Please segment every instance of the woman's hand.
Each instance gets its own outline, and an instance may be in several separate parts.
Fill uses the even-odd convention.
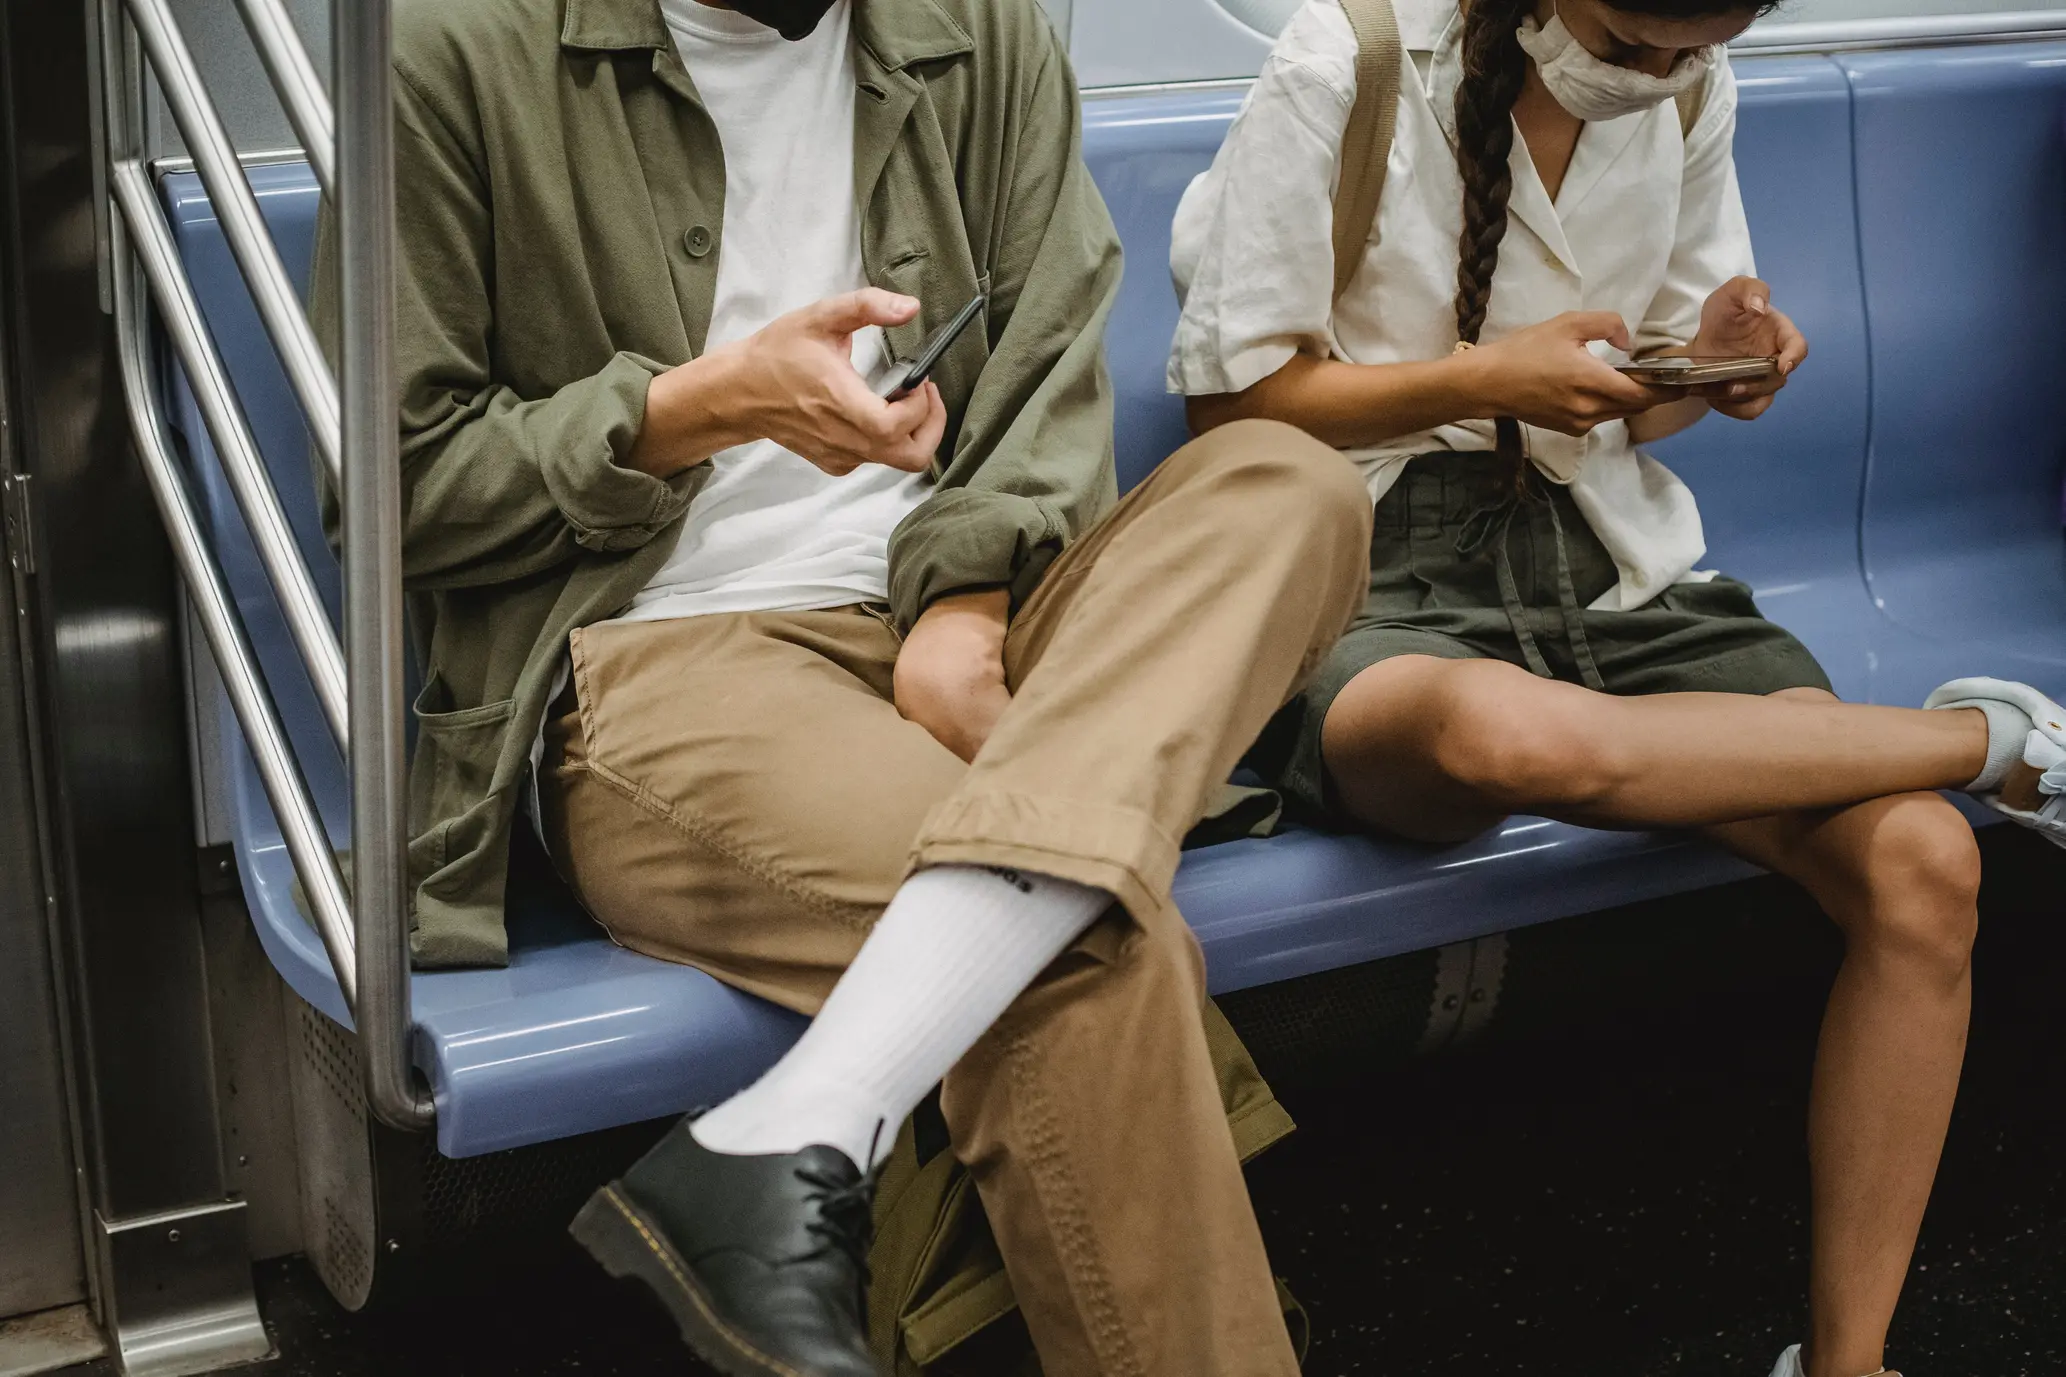
[[[1597,339],[1625,351],[1632,345],[1625,322],[1613,312],[1568,312],[1457,356],[1457,366],[1468,369],[1473,379],[1471,391],[1483,400],[1474,415],[1485,416],[1509,415],[1531,425],[1571,435],[1584,435],[1600,424],[1632,417],[1682,397],[1684,390],[1653,387],[1631,379],[1593,354],[1587,346]]]
[[[919,724],[961,759],[972,762],[1011,700],[1002,657],[1009,616],[1009,591],[998,589],[941,598],[926,608],[905,639],[894,668],[894,704],[905,718]]]
[[[1777,358],[1777,370],[1767,378],[1709,385],[1693,390],[1719,413],[1740,420],[1752,420],[1762,415],[1808,353],[1808,343],[1789,317],[1770,306],[1770,286],[1757,278],[1737,277],[1719,287],[1704,303],[1699,331],[1685,352],[1692,356],[1727,357],[1769,356]]]

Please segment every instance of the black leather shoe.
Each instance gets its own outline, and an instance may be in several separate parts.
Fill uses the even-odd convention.
[[[793,1154],[742,1156],[713,1153],[694,1140],[686,1120],[620,1179],[596,1192],[570,1226],[572,1235],[612,1275],[642,1281],[673,1315],[688,1346],[728,1377],[881,1377],[866,1342],[867,1253],[872,1240],[874,1176],[865,1176],[842,1151],[818,1145]]]

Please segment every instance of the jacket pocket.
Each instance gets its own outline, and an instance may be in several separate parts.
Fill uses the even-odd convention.
[[[414,706],[419,729],[412,779],[417,788],[417,831],[427,833],[467,812],[490,794],[514,711],[514,697],[461,709],[444,709],[452,696],[441,675],[433,670]]]

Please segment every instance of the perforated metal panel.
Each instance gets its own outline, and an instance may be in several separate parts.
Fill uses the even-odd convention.
[[[294,1003],[291,1061],[301,1173],[304,1236],[311,1265],[342,1306],[355,1311],[388,1296],[417,1294],[558,1245],[567,1224],[593,1189],[621,1173],[659,1138],[672,1121],[657,1121],[456,1161],[438,1153],[434,1133],[401,1134],[370,1121],[364,1108],[357,1049],[349,1032],[298,998]]]
[[[490,1244],[515,1245],[555,1238],[597,1186],[622,1173],[663,1134],[670,1121],[661,1121],[455,1161],[438,1153],[430,1136],[422,1140],[418,1157],[420,1172],[420,1218],[423,1247],[436,1251],[465,1250]]]
[[[371,1295],[375,1278],[378,1213],[375,1201],[371,1142],[359,1082],[357,1051],[348,1033],[299,999],[292,1001],[290,1071],[296,1123],[302,1197],[303,1236],[311,1264],[339,1303],[351,1311],[364,1307]]]

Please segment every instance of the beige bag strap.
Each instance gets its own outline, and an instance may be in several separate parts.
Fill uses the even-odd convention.
[[[1375,223],[1395,131],[1403,54],[1392,0],[1339,0],[1358,42],[1356,95],[1343,138],[1340,183],[1334,201],[1334,294],[1339,299],[1360,264]]]

